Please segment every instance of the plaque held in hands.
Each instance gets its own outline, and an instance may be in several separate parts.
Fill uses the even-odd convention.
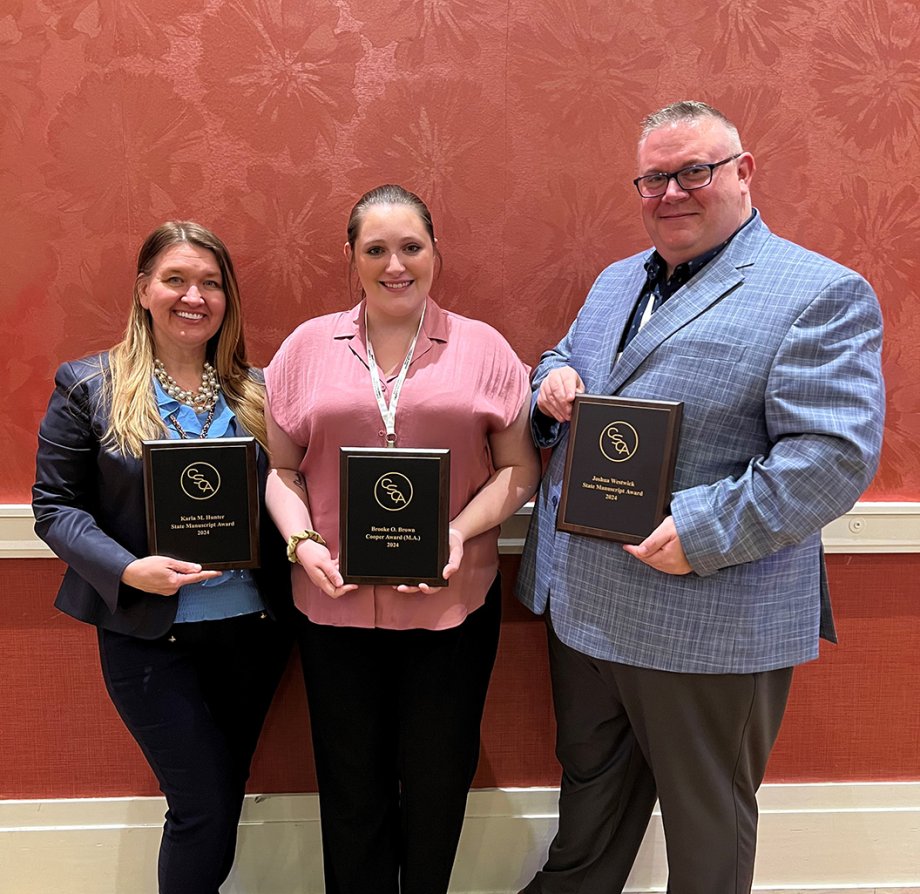
[[[212,439],[150,440],[143,442],[143,462],[149,551],[153,555],[164,555],[200,564],[205,569],[255,568],[259,566],[259,510],[255,442],[252,437]]]
[[[449,464],[449,450],[393,448],[380,449],[343,447],[340,451],[340,514],[339,569],[345,583],[371,584],[448,586],[441,574],[448,558]]]
[[[668,515],[683,405],[677,402],[582,394],[575,397],[564,469],[562,493],[556,524],[558,530],[594,536],[631,544],[641,543]]]

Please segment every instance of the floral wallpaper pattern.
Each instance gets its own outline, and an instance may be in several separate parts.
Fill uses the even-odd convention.
[[[857,268],[875,285],[887,320],[885,364],[889,395],[885,457],[869,496],[878,499],[920,499],[920,390],[916,383],[920,323],[916,309],[920,255],[920,138],[920,7],[906,0],[505,0],[157,0],[0,0],[0,301],[5,339],[0,397],[0,501],[25,502],[31,481],[35,433],[58,362],[111,345],[125,324],[135,250],[148,231],[166,218],[197,218],[227,241],[241,276],[249,349],[264,364],[287,333],[304,318],[348,306],[350,300],[342,248],[347,212],[358,195],[381,182],[397,181],[419,192],[431,205],[446,265],[433,293],[444,305],[495,324],[530,364],[562,335],[602,266],[646,245],[632,184],[639,118],[677,98],[705,98],[734,118],[758,163],[754,198],[773,230]]]

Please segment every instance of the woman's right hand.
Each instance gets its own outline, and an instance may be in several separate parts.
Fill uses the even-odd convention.
[[[333,560],[327,547],[312,540],[303,540],[296,546],[296,554],[298,562],[304,569],[311,582],[331,598],[336,598],[357,588],[357,584],[345,584],[339,571],[338,562]]]
[[[220,576],[221,572],[217,570],[203,570],[199,564],[184,561],[168,557],[155,555],[135,560],[126,567],[120,580],[127,585],[142,591],[164,596],[171,596],[178,592],[180,587]]]

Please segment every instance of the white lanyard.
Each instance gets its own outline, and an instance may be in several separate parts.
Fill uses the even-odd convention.
[[[400,393],[413,356],[418,336],[421,330],[425,314],[425,307],[423,307],[417,330],[412,340],[398,376],[394,384],[389,407],[384,396],[367,323],[367,310],[365,304],[365,326],[368,363],[371,380],[381,417],[386,429],[386,446],[392,448],[396,446],[395,417]]]

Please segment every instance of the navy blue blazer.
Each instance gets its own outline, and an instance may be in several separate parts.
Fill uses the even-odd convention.
[[[108,422],[108,412],[102,397],[102,382],[109,365],[106,353],[62,364],[55,375],[55,389],[39,431],[33,503],[36,533],[68,566],[55,602],[57,608],[73,617],[99,627],[145,639],[154,639],[166,633],[175,619],[179,599],[139,591],[120,582],[122,573],[130,562],[148,555],[142,460],[105,449],[100,445]],[[257,445],[262,567],[252,572],[260,593],[273,617],[285,620],[293,610],[290,587],[290,570],[284,542],[264,508],[265,484],[269,466],[266,453]],[[234,435],[248,435],[234,418],[230,431]]]

